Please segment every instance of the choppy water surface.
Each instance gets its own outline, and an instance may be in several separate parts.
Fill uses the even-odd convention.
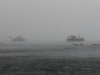
[[[79,46],[81,45],[77,46],[72,46],[74,45],[69,46],[57,45],[50,46],[40,45],[1,45],[0,48],[0,56],[4,56],[2,55],[7,56],[13,56],[11,55],[18,56],[24,56],[22,55],[27,56],[35,56],[40,57],[38,56],[42,57],[46,57],[44,56],[48,57],[53,58],[51,57],[55,58],[54,57],[58,58],[60,57],[64,58],[75,57],[100,57],[100,47],[98,44],[97,46],[87,45]]]
[[[61,45],[54,45],[50,46],[44,45],[18,45],[20,44],[14,45],[9,45],[5,44],[7,45],[0,45],[0,71],[2,75],[35,75],[99,75],[100,73],[100,46],[85,45],[81,46],[82,45],[77,46],[69,45],[71,46]]]

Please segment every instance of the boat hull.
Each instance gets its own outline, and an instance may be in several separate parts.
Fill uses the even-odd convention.
[[[80,44],[72,44],[75,45],[84,45],[82,43]]]
[[[27,40],[23,39],[25,40],[16,40],[12,39],[11,41],[16,42],[23,42]]]
[[[67,42],[83,42],[84,40],[84,38],[76,38],[74,39],[71,38],[67,39]]]
[[[100,44],[91,44],[94,45],[100,45]]]

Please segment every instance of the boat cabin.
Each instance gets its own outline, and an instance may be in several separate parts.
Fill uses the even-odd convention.
[[[71,36],[68,38],[73,38],[73,39],[77,37],[75,36]]]

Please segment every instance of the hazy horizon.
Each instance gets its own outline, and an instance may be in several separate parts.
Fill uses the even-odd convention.
[[[74,35],[78,35],[79,32],[82,38],[83,37],[84,37],[86,41],[92,40],[91,41],[99,42],[100,40],[100,34],[99,36],[100,28],[99,30],[100,24],[100,15],[99,11],[100,5],[100,0],[1,0],[0,3],[0,11],[1,9],[0,16],[0,26],[1,24],[0,33],[0,42],[11,42],[9,36],[10,36],[13,38],[17,37],[17,36],[22,34],[25,39],[26,37],[27,41],[25,42],[33,42],[37,43],[38,42],[42,43],[47,43],[60,42],[65,43],[66,41],[67,36]]]

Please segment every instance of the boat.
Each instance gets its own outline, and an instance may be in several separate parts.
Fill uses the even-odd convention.
[[[82,43],[80,44],[72,44],[75,45],[84,45]]]
[[[84,38],[80,38],[80,36],[78,33],[79,36],[77,37],[73,35],[68,37],[67,40],[67,42],[83,42],[84,40]]]
[[[23,42],[27,40],[25,39],[21,36],[19,34],[19,36],[13,39],[11,39],[11,41],[16,42]]]
[[[80,45],[78,44],[72,44],[75,45]]]
[[[94,45],[100,45],[100,44],[91,44]]]

